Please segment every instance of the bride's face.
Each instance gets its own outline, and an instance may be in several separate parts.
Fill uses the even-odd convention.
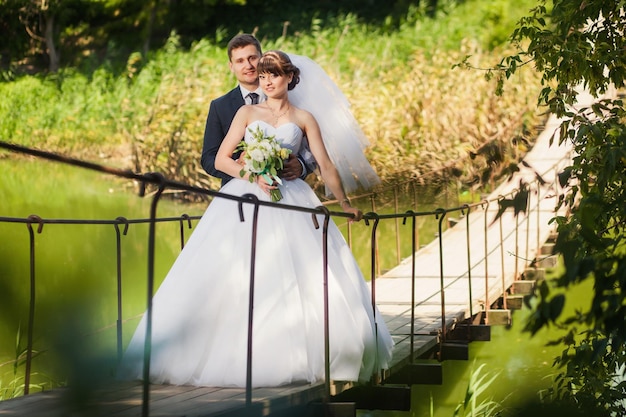
[[[290,83],[293,76],[292,74],[286,75],[281,75],[270,73],[260,73],[259,76],[259,81],[260,85],[267,97],[279,97],[287,93],[289,83]]]

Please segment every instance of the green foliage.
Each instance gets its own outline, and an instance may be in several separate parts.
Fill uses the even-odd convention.
[[[623,34],[626,2],[594,0],[553,0],[549,6],[543,0],[522,20],[511,38],[520,48],[520,53],[504,58],[492,74],[498,75],[500,86],[523,66],[532,63],[541,75],[543,88],[538,96],[538,103],[563,119],[558,141],[573,143],[574,155],[571,166],[558,176],[561,184],[568,187],[559,204],[566,206],[571,216],[555,218],[559,234],[554,250],[563,256],[565,271],[553,285],[541,284],[536,295],[538,301],[528,328],[533,333],[546,326],[553,324],[566,326],[571,331],[560,341],[567,347],[556,363],[563,368],[555,396],[557,400],[571,400],[584,409],[598,408],[615,415],[623,415],[626,390],[623,382],[616,382],[617,372],[623,369],[626,361],[626,249],[624,239],[626,228],[626,196],[624,182],[626,175],[626,112],[623,101],[615,95],[615,89],[623,89],[626,75],[626,42]],[[592,279],[594,283],[590,306],[563,320],[560,316],[567,293],[555,291]],[[600,100],[588,107],[576,105],[582,89]]]
[[[626,391],[623,386],[614,388],[611,382],[616,370],[625,364],[626,331],[624,327],[626,296],[626,262],[624,241],[626,206],[624,187],[626,152],[626,114],[621,100],[609,100],[589,109],[584,109],[571,117],[571,126],[567,131],[567,139],[573,141],[576,154],[570,172],[570,180],[573,186],[563,203],[572,208],[572,216],[559,222],[559,238],[555,247],[564,257],[566,271],[559,281],[560,286],[566,287],[574,283],[588,279],[594,279],[594,290],[590,308],[569,322],[573,325],[586,324],[592,326],[583,340],[570,346],[572,353],[560,359],[567,368],[566,378],[576,398],[587,403],[595,401],[610,408],[615,400],[626,398]]]
[[[21,332],[21,327],[18,327],[15,344],[15,356],[13,360],[5,363],[0,363],[0,373],[5,366],[11,366],[11,370],[0,374],[0,401],[21,396],[24,394],[26,386],[24,376],[20,374],[25,366],[27,351],[23,344],[23,336]],[[44,382],[40,383],[28,383],[30,392],[42,391],[46,388],[49,388],[53,385],[49,382]],[[34,351],[30,354],[33,359],[41,354],[39,351]],[[31,377],[37,378],[40,374],[34,373]]]
[[[60,0],[54,1],[12,0],[1,0],[0,5],[0,29],[9,36],[0,39],[1,67],[19,73],[31,73],[33,66],[39,69],[45,69],[52,61],[51,50],[59,50],[62,67],[77,66],[110,53],[110,46],[115,44],[125,57],[139,49],[145,54],[163,45],[173,31],[181,35],[184,45],[189,46],[203,38],[209,37],[218,42],[225,41],[219,34],[223,29],[230,33],[259,31],[274,39],[286,34],[288,26],[299,31],[314,19],[333,19],[338,16],[354,13],[365,21],[379,25],[384,21],[391,27],[395,27],[404,17],[408,9],[414,8],[411,1],[401,0],[373,0],[366,2],[351,0],[312,2],[304,0],[294,0],[287,2],[280,0],[178,0],[174,2],[135,0]],[[421,3],[420,12],[434,18],[438,8],[456,4],[459,0],[428,0]],[[58,68],[51,66],[49,70],[56,72]]]
[[[453,417],[486,417],[497,416],[500,408],[500,405],[492,400],[488,399],[479,400],[483,394],[488,393],[490,385],[496,380],[498,374],[492,375],[482,374],[485,364],[481,364],[479,367],[472,371],[466,392],[464,400],[460,402],[454,412]]]
[[[452,69],[453,65],[469,52],[480,55],[476,62],[487,61],[503,53],[502,46],[490,51],[485,38],[495,26],[483,24],[487,16],[498,15],[497,28],[511,30],[522,9],[533,3],[527,0],[513,7],[502,5],[494,12],[491,1],[441,2],[441,14],[435,19],[426,18],[420,7],[411,8],[397,27],[392,17],[383,27],[367,23],[357,14],[313,19],[303,32],[289,25],[284,35],[273,40],[268,33],[257,33],[267,50],[277,48],[311,57],[322,65],[345,93],[372,146],[368,150],[368,156],[384,181],[444,176],[474,186],[493,181],[524,154],[525,146],[534,136],[540,119],[530,99],[539,89],[539,79],[531,72],[520,73],[515,86],[502,96],[495,96],[492,83],[477,74]],[[186,47],[180,35],[172,33],[162,48],[148,54],[134,52],[127,57],[109,52],[103,65],[87,70],[65,68],[56,74],[19,77],[14,82],[0,84],[0,94],[7,99],[0,102],[0,136],[8,141],[88,158],[141,172],[158,171],[172,179],[204,187],[217,188],[219,183],[206,175],[198,164],[209,101],[232,88],[234,80],[228,69],[225,48],[207,38]],[[228,39],[227,33],[218,33],[219,39]],[[320,186],[319,180],[313,180],[313,186]]]

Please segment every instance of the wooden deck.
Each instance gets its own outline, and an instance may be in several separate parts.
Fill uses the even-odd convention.
[[[498,208],[496,203],[469,212],[469,222],[465,218],[441,235],[443,252],[439,253],[439,239],[415,253],[415,314],[413,355],[410,350],[412,263],[410,258],[375,280],[375,290],[378,307],[392,333],[395,343],[393,363],[385,378],[392,377],[411,361],[438,347],[442,336],[442,322],[448,330],[461,321],[489,307],[520,279],[530,260],[538,257],[540,248],[552,231],[547,222],[555,215],[557,190],[554,185],[556,171],[566,164],[570,148],[547,145],[559,123],[551,118],[544,131],[525,161],[549,182],[536,194],[532,194],[528,217],[515,218],[509,213],[504,215],[501,222],[491,224]],[[293,409],[305,410],[307,405],[324,397],[325,385],[321,383],[252,390],[252,407],[246,408],[245,389],[152,385],[150,391],[150,417],[194,416],[230,416],[305,415]],[[58,389],[0,402],[0,417],[114,416],[115,417],[142,416],[142,385],[138,383],[113,383],[91,392],[90,396],[81,396],[81,403],[71,402],[76,395],[76,390]],[[519,184],[519,177],[531,181],[536,177],[533,170],[525,169],[512,181],[499,187],[488,199],[505,195]],[[332,394],[338,394],[350,388],[350,384],[332,383]],[[468,274],[467,229],[468,225],[471,238],[470,250],[471,282]],[[442,294],[440,290],[442,280],[444,284],[445,317],[442,321]],[[443,263],[443,280],[440,265],[440,255]],[[492,311],[488,311],[486,319],[490,320]],[[489,225],[485,239],[485,223]],[[499,246],[502,235],[504,246]],[[471,300],[469,294],[470,284],[472,292]]]

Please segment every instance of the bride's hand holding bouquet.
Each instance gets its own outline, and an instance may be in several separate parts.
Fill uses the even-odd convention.
[[[282,198],[282,194],[275,184],[283,184],[278,174],[284,165],[284,161],[289,157],[291,150],[286,148],[282,148],[274,135],[268,137],[258,125],[256,129],[248,128],[252,136],[252,140],[248,142],[244,141],[240,142],[234,152],[242,151],[239,162],[242,166],[240,173],[241,178],[248,175],[249,182],[258,182],[263,179],[268,186],[268,191],[272,202],[279,202]]]

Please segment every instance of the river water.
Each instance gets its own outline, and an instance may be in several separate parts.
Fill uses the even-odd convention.
[[[465,396],[471,374],[480,367],[483,375],[496,377],[477,401],[494,400],[505,410],[515,408],[529,399],[534,399],[550,386],[554,375],[553,360],[561,351],[561,347],[549,347],[545,344],[557,335],[554,330],[539,332],[534,338],[522,331],[528,310],[513,311],[511,327],[493,327],[490,342],[474,342],[470,344],[469,361],[447,361],[443,363],[444,384],[440,386],[416,386],[412,388],[412,408],[410,412],[359,411],[359,416],[418,417],[447,417],[453,415],[455,409]],[[101,340],[107,340],[101,348],[109,352],[115,352],[113,327],[106,327],[115,322],[115,285],[109,280],[112,273],[108,271],[105,285],[100,278],[103,267],[109,268],[114,259],[104,253],[113,252],[114,236],[111,226],[98,232],[78,228],[64,237],[53,231],[55,225],[47,225],[37,241],[39,246],[38,294],[42,304],[38,306],[36,327],[40,350],[45,340],[59,344],[58,336],[45,331],[67,320],[47,297],[52,292],[54,300],[63,299],[74,308],[88,308],[82,312],[93,318],[81,322],[80,326],[94,326],[101,331]],[[150,199],[139,199],[127,182],[116,182],[80,168],[65,168],[56,163],[0,160],[2,179],[0,186],[0,217],[26,217],[33,214],[46,218],[114,219],[121,214],[130,218],[144,218],[148,216]],[[14,375],[11,362],[16,355],[16,338],[27,318],[28,233],[24,224],[0,224],[0,276],[12,282],[11,291],[0,296],[0,318],[0,380],[21,379],[22,368]],[[145,276],[145,258],[136,255],[145,251],[145,228],[131,227],[125,245],[124,267],[127,274]],[[156,276],[163,276],[179,250],[178,226],[161,229],[157,253]],[[35,368],[41,372],[38,381],[51,386],[65,381],[64,377],[55,375],[63,363],[58,357],[45,355],[36,361]],[[166,201],[159,206],[159,216],[197,215],[203,213],[204,205],[185,205]],[[133,317],[124,328],[125,337],[132,332],[138,314],[143,311],[146,302],[142,296],[127,297],[124,305],[125,317]],[[146,283],[141,280],[127,284],[127,292],[140,294]],[[578,302],[585,297],[584,291],[575,291],[570,294]],[[64,246],[79,247],[81,252],[61,251]],[[80,306],[70,303],[75,298],[84,299]],[[0,388],[7,397],[7,381]],[[24,347],[25,337],[22,333],[20,348]],[[76,310],[66,313],[76,315]]]

